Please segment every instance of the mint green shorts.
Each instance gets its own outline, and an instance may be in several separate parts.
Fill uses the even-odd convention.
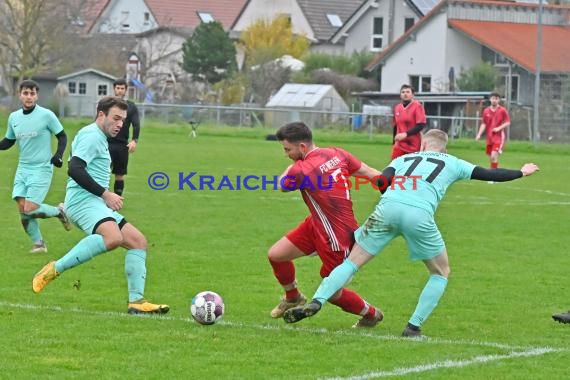
[[[432,215],[426,210],[398,202],[386,201],[378,204],[373,212],[359,229],[355,233],[356,242],[366,251],[373,255],[377,255],[396,237],[401,236],[405,239],[409,253],[409,258],[413,261],[430,259],[440,254],[446,249],[445,244]]]
[[[69,219],[79,228],[89,235],[94,234],[100,222],[106,219],[110,220],[114,219],[119,225],[125,218],[119,213],[109,208],[105,203],[103,199],[94,195],[83,198],[80,202],[76,202],[68,197],[66,197],[65,204],[65,212]]]
[[[13,199],[20,197],[39,205],[43,203],[48,193],[51,184],[53,173],[53,169],[50,164],[49,167],[37,169],[28,169],[18,168],[15,175],[12,196]]]

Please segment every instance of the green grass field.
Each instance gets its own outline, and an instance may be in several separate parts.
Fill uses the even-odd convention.
[[[350,286],[384,311],[386,320],[370,331],[350,329],[357,318],[329,305],[317,316],[292,326],[270,318],[268,313],[282,295],[266,258],[268,248],[309,213],[298,193],[282,193],[271,190],[177,190],[178,172],[217,176],[279,175],[289,163],[277,141],[264,141],[265,130],[201,127],[198,138],[189,138],[187,126],[144,127],[138,151],[131,157],[122,214],[144,232],[149,241],[147,298],[172,306],[167,316],[146,318],[127,315],[123,249],[108,253],[65,273],[37,296],[31,290],[31,278],[50,259],[58,259],[84,236],[78,229],[66,233],[56,219],[40,222],[50,253],[39,255],[28,254],[30,244],[21,227],[15,203],[10,199],[18,149],[1,152],[0,181],[1,248],[0,307],[0,378],[117,379],[211,378],[216,379],[369,379],[389,377],[416,379],[568,379],[570,326],[552,322],[551,313],[570,309],[568,238],[566,233],[570,202],[569,167],[570,147],[549,145],[534,147],[523,142],[508,145],[501,166],[519,168],[524,162],[535,162],[542,168],[538,175],[509,183],[461,182],[451,188],[437,213],[438,224],[446,240],[452,271],[446,294],[422,330],[430,339],[417,341],[399,338],[428,275],[422,263],[409,263],[403,240],[398,240],[357,275]],[[316,141],[320,146],[337,145],[349,150],[370,165],[382,169],[388,162],[391,138],[316,131]],[[207,289],[216,291],[225,299],[226,313],[220,324],[204,327],[190,320],[189,303],[194,294]],[[317,257],[297,261],[299,288],[310,297],[320,282]],[[449,152],[483,166],[488,166],[482,143],[457,141],[450,143]],[[352,192],[358,221],[363,222],[378,200],[378,193],[367,187]],[[47,203],[58,204],[64,197],[66,171],[57,169]],[[170,176],[170,186],[161,192],[150,189],[147,177],[158,170]],[[81,122],[66,123],[70,142]],[[80,280],[80,291],[73,285]]]

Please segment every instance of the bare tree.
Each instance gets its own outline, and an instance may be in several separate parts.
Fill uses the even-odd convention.
[[[19,81],[26,77],[30,77],[41,72],[55,72],[57,67],[70,56],[66,53],[75,46],[74,38],[78,37],[73,28],[82,21],[77,15],[73,15],[71,11],[87,4],[90,0],[0,0],[0,60],[0,73],[5,79],[14,77]],[[14,92],[10,82],[6,80],[5,87],[8,92]]]

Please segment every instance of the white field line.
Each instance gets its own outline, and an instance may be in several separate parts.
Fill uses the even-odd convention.
[[[560,351],[562,350],[545,347],[527,349],[526,351],[512,352],[505,354],[499,354],[476,356],[468,359],[458,360],[447,360],[410,367],[402,367],[387,371],[377,371],[355,376],[326,378],[326,380],[364,380],[406,375],[408,374],[425,372],[445,368],[460,368],[472,365],[481,364],[486,364],[494,361],[505,360],[516,358],[537,356]]]
[[[366,338],[384,341],[393,341],[408,342],[414,344],[449,345],[464,346],[473,346],[488,347],[510,351],[516,351],[534,349],[543,349],[527,346],[520,346],[491,342],[472,340],[453,340],[433,338],[417,339],[412,339],[391,335],[379,335],[369,332],[362,332],[362,330],[332,330],[324,328],[309,328],[282,324],[276,321],[275,324],[251,324],[222,320],[217,325],[235,328],[274,331],[280,331],[285,330],[313,334],[321,334],[351,337]],[[28,304],[13,303],[4,301],[0,301],[0,307],[28,310],[67,313],[75,313],[99,317],[122,318],[144,318],[158,320],[180,321],[194,323],[191,317],[177,317],[162,315],[133,316],[126,313],[97,311],[92,311],[74,307],[68,308],[62,308],[58,306],[51,306]]]

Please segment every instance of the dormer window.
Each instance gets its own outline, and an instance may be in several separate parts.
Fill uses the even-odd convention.
[[[329,22],[330,22],[331,26],[339,28],[342,27],[343,24],[338,14],[328,13],[326,15]]]
[[[197,12],[198,15],[202,23],[209,23],[215,21],[214,18],[211,13],[207,12]]]

